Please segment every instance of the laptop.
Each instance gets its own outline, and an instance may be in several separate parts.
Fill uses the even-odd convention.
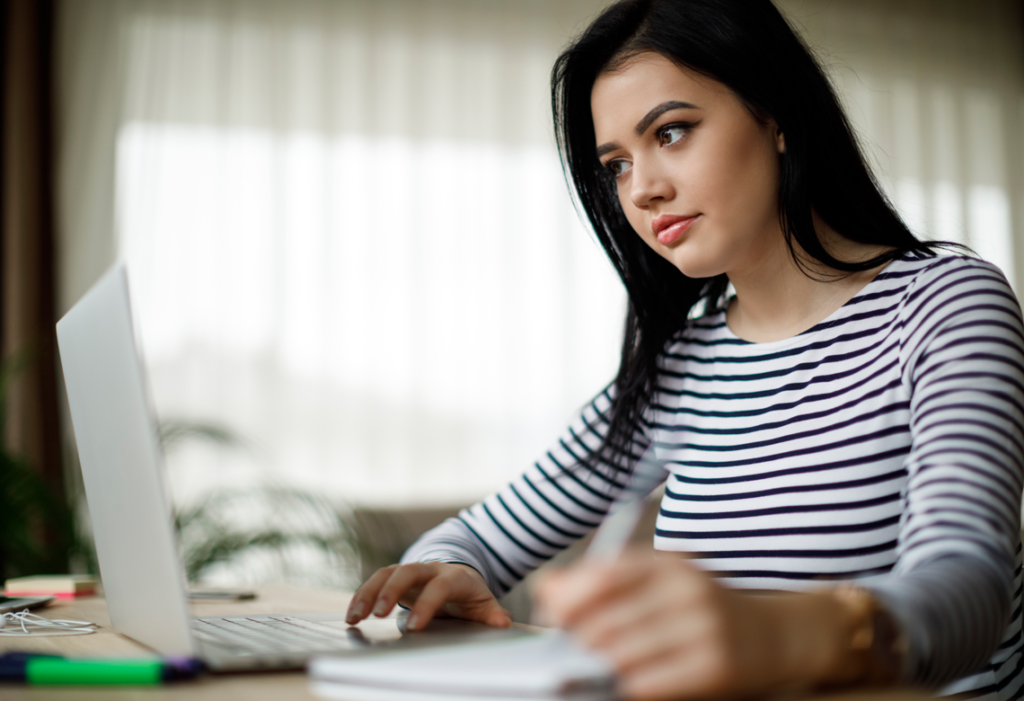
[[[123,264],[118,264],[93,286],[57,324],[59,350],[104,590],[114,629],[165,656],[182,656],[200,659],[212,671],[302,668],[313,655],[353,654],[528,635],[524,630],[498,629],[463,621],[437,620],[421,632],[405,634],[401,619],[370,619],[353,628],[344,623],[344,611],[192,618],[188,609],[185,580],[173,530],[171,510],[164,487],[162,458],[133,328],[127,273]]]

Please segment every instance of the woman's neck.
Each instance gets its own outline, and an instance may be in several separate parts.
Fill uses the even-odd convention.
[[[761,258],[749,273],[728,275],[737,293],[727,312],[727,323],[732,332],[741,339],[757,343],[777,341],[795,336],[815,326],[844,305],[875,277],[884,265],[865,271],[849,274],[834,270],[816,261],[793,240],[794,251],[803,264],[803,269],[797,264],[784,239],[780,237],[780,244],[763,252]],[[867,260],[884,252],[886,248],[853,242],[826,229],[822,240],[827,249],[837,259],[851,262]]]

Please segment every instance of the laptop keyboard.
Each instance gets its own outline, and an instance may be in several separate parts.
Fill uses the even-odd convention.
[[[201,640],[225,647],[260,653],[293,653],[320,652],[361,647],[358,635],[350,635],[346,630],[315,622],[288,616],[261,615],[250,617],[233,616],[229,617],[192,619],[192,631]]]

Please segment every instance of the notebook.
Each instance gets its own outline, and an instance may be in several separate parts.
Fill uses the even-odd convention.
[[[603,701],[616,698],[612,666],[602,658],[578,647],[563,632],[544,631],[513,639],[502,639],[448,647],[397,652],[384,656],[360,659],[323,656],[313,659],[308,668],[313,693],[329,699],[372,701],[452,701],[484,698],[488,701],[519,701],[525,699],[570,699],[574,701]]]

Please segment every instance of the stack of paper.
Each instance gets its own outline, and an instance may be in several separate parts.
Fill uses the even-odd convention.
[[[525,699],[568,699],[574,701],[607,701],[615,698],[613,670],[607,661],[576,646],[563,633],[551,631],[503,640],[389,652],[366,656],[316,658],[308,666],[312,691],[325,698],[365,701],[390,701],[394,699],[413,701],[465,701],[470,698],[491,701],[521,701]]]
[[[96,592],[97,581],[95,577],[88,575],[38,575],[34,576],[6,579],[3,595],[11,597],[44,596],[55,596],[59,598],[72,598],[76,596],[92,595]]]

